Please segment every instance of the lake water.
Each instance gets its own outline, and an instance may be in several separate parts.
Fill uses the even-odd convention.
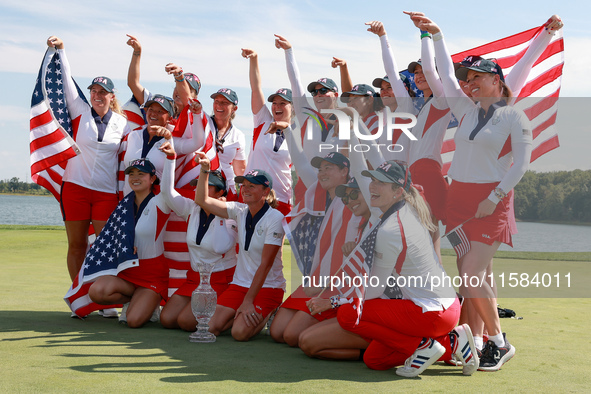
[[[523,222],[517,222],[518,233],[513,237],[514,249],[502,244],[500,250],[555,252],[591,252],[591,226],[580,226]],[[50,225],[63,226],[59,204],[53,197],[0,195],[0,224],[43,225]],[[442,243],[442,248],[452,248],[445,238]],[[445,233],[441,228],[441,234]]]

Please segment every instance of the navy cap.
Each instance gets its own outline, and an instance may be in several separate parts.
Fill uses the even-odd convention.
[[[200,79],[195,74],[191,73],[184,73],[185,80],[188,82],[192,89],[193,88],[196,92],[196,94],[198,94],[200,90],[201,84]]]
[[[350,163],[348,158],[340,153],[336,152],[329,152],[326,156],[322,157],[314,157],[311,161],[311,165],[316,168],[320,168],[322,161],[326,161],[336,165],[340,168],[350,168]]]
[[[285,88],[279,88],[275,93],[270,95],[268,98],[268,102],[272,102],[275,96],[278,96],[290,102],[290,103],[294,101],[292,101],[292,93],[291,89]]]
[[[142,106],[146,110],[154,103],[155,103],[159,104],[162,108],[168,112],[171,117],[172,117],[174,113],[173,104],[173,100],[163,95],[159,94],[156,94]]]
[[[141,158],[139,159],[135,159],[130,162],[129,166],[125,169],[124,174],[128,174],[135,168],[145,173],[152,175],[156,175],[156,170],[154,166],[149,159],[145,158]],[[158,178],[154,183],[155,185],[159,183]]]
[[[388,76],[387,75],[382,78],[375,78],[372,83],[373,86],[381,89],[381,85],[383,81],[384,82],[390,83]],[[408,91],[411,87],[410,82],[406,75],[402,73],[398,73],[407,90]]]
[[[504,76],[501,67],[496,63],[491,60],[484,59],[480,58],[480,59],[473,61],[471,65],[458,68],[455,72],[456,77],[462,81],[466,81],[468,70],[487,73],[495,74],[499,75],[501,80],[504,82]]]
[[[217,92],[212,94],[210,97],[214,100],[217,95],[221,95],[223,96],[231,102],[232,104],[237,105],[238,103],[238,97],[236,93],[236,92],[231,89],[227,88],[222,88],[217,91]]]
[[[90,90],[92,86],[96,84],[102,86],[107,92],[111,93],[115,92],[114,84],[110,78],[104,76],[101,76],[94,78],[92,82],[88,87]]]
[[[394,160],[390,160],[383,163],[375,170],[366,170],[362,171],[362,175],[366,177],[371,177],[386,183],[393,183],[402,187],[406,191],[410,190],[411,179],[411,175],[406,164]]]
[[[416,66],[422,66],[421,59],[417,60],[419,61],[414,61],[409,64],[407,68],[408,72],[410,73],[414,73]]]
[[[274,187],[273,186],[273,182],[271,176],[266,172],[262,170],[251,170],[243,176],[235,176],[235,183],[241,184],[246,180],[254,184],[260,184],[270,188]]]
[[[307,89],[310,93],[314,91],[317,84],[319,84],[335,92],[338,92],[338,87],[336,83],[332,79],[328,78],[321,78],[316,81],[312,82],[308,84]]]
[[[214,170],[209,172],[208,183],[209,185],[217,187],[218,189],[226,191],[227,190],[226,183],[226,179],[224,174],[218,170]],[[195,178],[188,183],[192,186],[196,186],[198,182],[199,177]]]
[[[375,96],[376,94],[375,90],[370,86],[366,84],[358,84],[354,86],[353,86],[352,90],[348,92],[344,92],[342,95],[343,99],[352,95],[363,96]]]
[[[353,177],[354,178],[350,178],[349,182],[345,184],[342,184],[336,187],[335,192],[336,196],[343,198],[346,194],[346,190],[347,188],[360,189],[360,188],[355,178]]]

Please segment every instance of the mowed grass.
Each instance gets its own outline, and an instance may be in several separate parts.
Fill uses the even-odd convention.
[[[371,371],[360,362],[335,362],[309,359],[300,350],[274,343],[269,336],[261,335],[246,343],[235,342],[226,332],[213,344],[188,343],[188,334],[177,330],[166,330],[153,322],[141,329],[131,329],[93,314],[84,320],[72,319],[62,298],[70,285],[65,264],[66,238],[63,229],[1,227],[0,235],[0,366],[2,373],[0,392],[164,392],[198,390],[209,392],[293,392],[413,391],[430,392],[468,391],[523,392],[588,392],[591,368],[589,332],[591,304],[588,295],[589,263],[560,261],[495,259],[496,272],[563,272],[571,269],[571,290],[523,291],[499,301],[502,306],[514,309],[524,320],[502,319],[503,329],[517,349],[517,355],[498,373],[479,372],[471,377],[462,376],[460,369],[438,363],[416,379],[401,379],[392,371]],[[444,264],[451,275],[455,274],[455,263],[452,256],[444,256]],[[290,253],[287,245],[284,250],[286,275],[290,273]],[[530,294],[538,298],[523,298]]]

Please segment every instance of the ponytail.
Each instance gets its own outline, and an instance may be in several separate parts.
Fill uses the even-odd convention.
[[[419,192],[415,187],[411,185],[409,191],[407,192],[403,190],[403,195],[405,199],[416,211],[419,217],[419,220],[428,231],[433,232],[437,230],[437,228],[433,222],[431,218],[431,213],[429,208],[425,201]]]
[[[114,94],[110,104],[110,109],[114,112],[126,118],[126,116],[122,109],[118,100],[116,96]]]
[[[278,201],[276,197],[276,195],[273,189],[270,189],[269,193],[266,198],[266,202],[267,202],[271,208],[276,208],[278,205]]]

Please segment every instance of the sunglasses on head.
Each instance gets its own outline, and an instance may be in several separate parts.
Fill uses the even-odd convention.
[[[313,97],[319,94],[324,94],[322,95],[329,93],[327,92],[331,92],[334,90],[324,87],[323,88],[317,89],[312,90],[311,94]]]
[[[341,197],[343,204],[347,205],[349,202],[350,201],[354,201],[358,199],[360,191],[356,189],[345,195],[346,196]]]

